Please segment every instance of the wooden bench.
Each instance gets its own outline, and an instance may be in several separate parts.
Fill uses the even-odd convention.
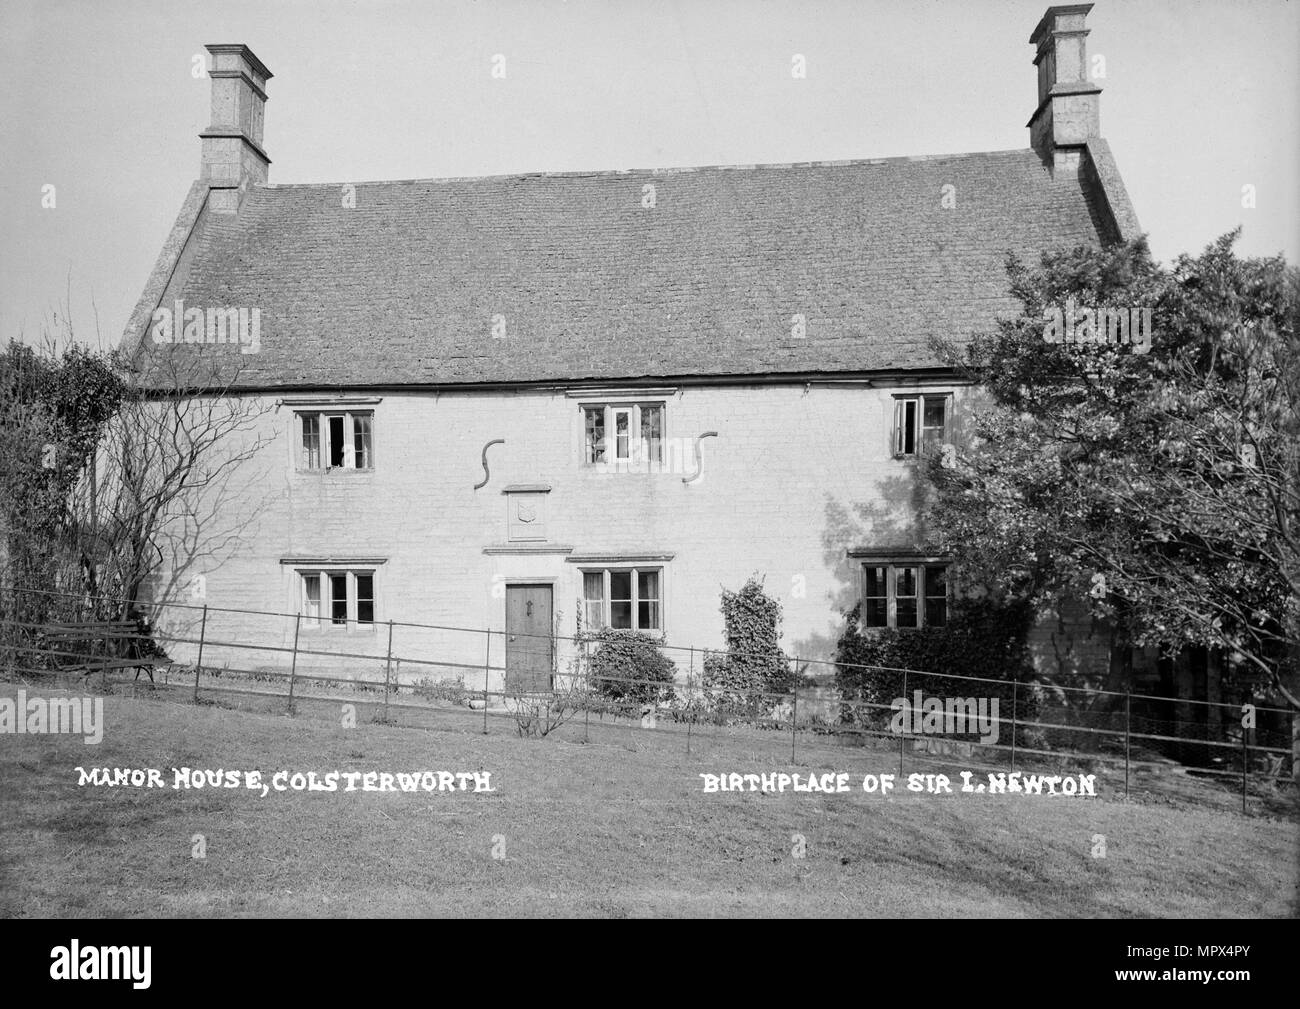
[[[150,683],[154,682],[153,672],[155,668],[171,665],[173,661],[159,649],[146,627],[133,620],[105,621],[89,621],[53,622],[43,626],[41,631],[46,647],[54,660],[56,670],[61,673],[81,673],[82,680],[98,671],[105,680],[110,669],[136,669],[136,682],[142,670],[147,673]]]

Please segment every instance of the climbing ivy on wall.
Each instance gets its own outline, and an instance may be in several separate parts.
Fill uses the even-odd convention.
[[[739,591],[721,590],[721,605],[727,646],[725,652],[705,655],[703,684],[706,699],[710,707],[716,710],[753,714],[764,705],[764,694],[788,694],[794,690],[798,677],[780,646],[782,605],[764,591],[762,578],[754,574]]]
[[[836,678],[844,703],[841,719],[853,724],[880,726],[888,723],[892,700],[903,695],[905,669],[907,693],[920,690],[927,696],[970,696],[998,698],[1001,717],[1009,720],[1014,710],[1017,721],[1036,719],[1043,691],[1038,687],[1027,640],[1035,615],[1028,601],[1004,603],[985,598],[957,600],[947,625],[914,629],[862,628],[859,606],[846,614],[846,626],[837,645]],[[999,681],[993,683],[951,678],[961,676]],[[1030,738],[1021,732],[1019,742],[1028,743]]]

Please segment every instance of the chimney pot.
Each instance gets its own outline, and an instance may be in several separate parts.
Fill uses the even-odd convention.
[[[1081,149],[1087,140],[1099,137],[1099,87],[1091,83],[1088,74],[1085,19],[1093,4],[1050,6],[1028,39],[1036,48],[1035,62],[1038,72],[1038,105],[1027,125],[1031,134],[1031,146],[1056,168],[1070,168],[1078,165]]]
[[[217,212],[234,213],[249,185],[267,182],[270,160],[262,147],[267,82],[273,75],[247,46],[242,44],[212,44],[205,47],[211,55],[211,123],[201,134],[201,178],[209,182],[209,208]]]

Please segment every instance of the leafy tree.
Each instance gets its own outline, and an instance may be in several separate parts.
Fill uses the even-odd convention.
[[[1258,673],[1295,708],[1300,602],[1300,278],[1280,258],[1240,259],[1234,253],[1235,232],[1217,240],[1199,258],[1180,257],[1169,270],[1154,264],[1143,240],[1101,249],[1077,249],[1043,256],[1037,269],[1009,259],[1011,286],[1024,312],[962,348],[939,340],[939,348],[985,390],[962,445],[927,464],[936,492],[925,516],[933,545],[953,555],[957,573],[1004,596],[1040,603],[1068,594],[1087,599],[1095,615],[1112,618],[1124,644],[1211,647]],[[1054,308],[1150,309],[1152,325],[1150,348],[1105,341],[1047,342]]]
[[[0,425],[5,435],[0,441],[0,521],[3,531],[0,583],[3,587],[2,609],[16,621],[34,623],[46,619],[57,605],[51,591],[83,590],[85,574],[94,570],[95,542],[76,512],[75,490],[94,472],[96,448],[127,395],[127,389],[111,358],[74,343],[59,355],[49,345],[41,350],[12,341],[0,356]]]
[[[123,618],[137,602],[161,602],[176,595],[192,566],[230,551],[256,510],[255,478],[246,472],[235,478],[236,471],[251,463],[269,437],[259,431],[259,417],[270,408],[232,393],[200,354],[183,362],[161,362],[144,382],[118,354],[94,352],[70,340],[61,354],[49,338],[41,348],[11,343],[0,359],[0,481],[0,609],[14,624],[30,627],[57,617]]]

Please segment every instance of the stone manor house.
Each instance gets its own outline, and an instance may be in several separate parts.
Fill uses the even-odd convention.
[[[723,645],[719,594],[758,573],[784,608],[784,646],[791,655],[827,660],[855,602],[870,626],[919,627],[945,621],[952,591],[942,558],[920,553],[913,521],[917,458],[953,435],[971,393],[929,351],[930,335],[969,336],[1020,310],[1007,291],[1004,255],[1135,238],[1140,227],[1099,124],[1099,91],[1087,74],[1085,18],[1092,4],[1051,6],[1030,35],[1038,89],[1026,149],[872,160],[300,185],[270,182],[263,120],[271,72],[245,44],[211,45],[211,122],[201,134],[200,177],[193,183],[126,330],[123,347],[150,368],[179,355],[203,358],[257,411],[258,450],[224,512],[241,530],[223,556],[176,558],[211,609],[208,639],[285,646],[385,659],[389,620],[397,623],[394,653],[484,667],[484,628],[498,633],[490,660],[520,682],[542,682],[562,661],[544,635],[600,626],[637,629],[697,649]],[[1047,619],[1036,634],[1043,663],[1105,667],[1106,629]],[[286,617],[221,616],[219,607],[273,612]]]

